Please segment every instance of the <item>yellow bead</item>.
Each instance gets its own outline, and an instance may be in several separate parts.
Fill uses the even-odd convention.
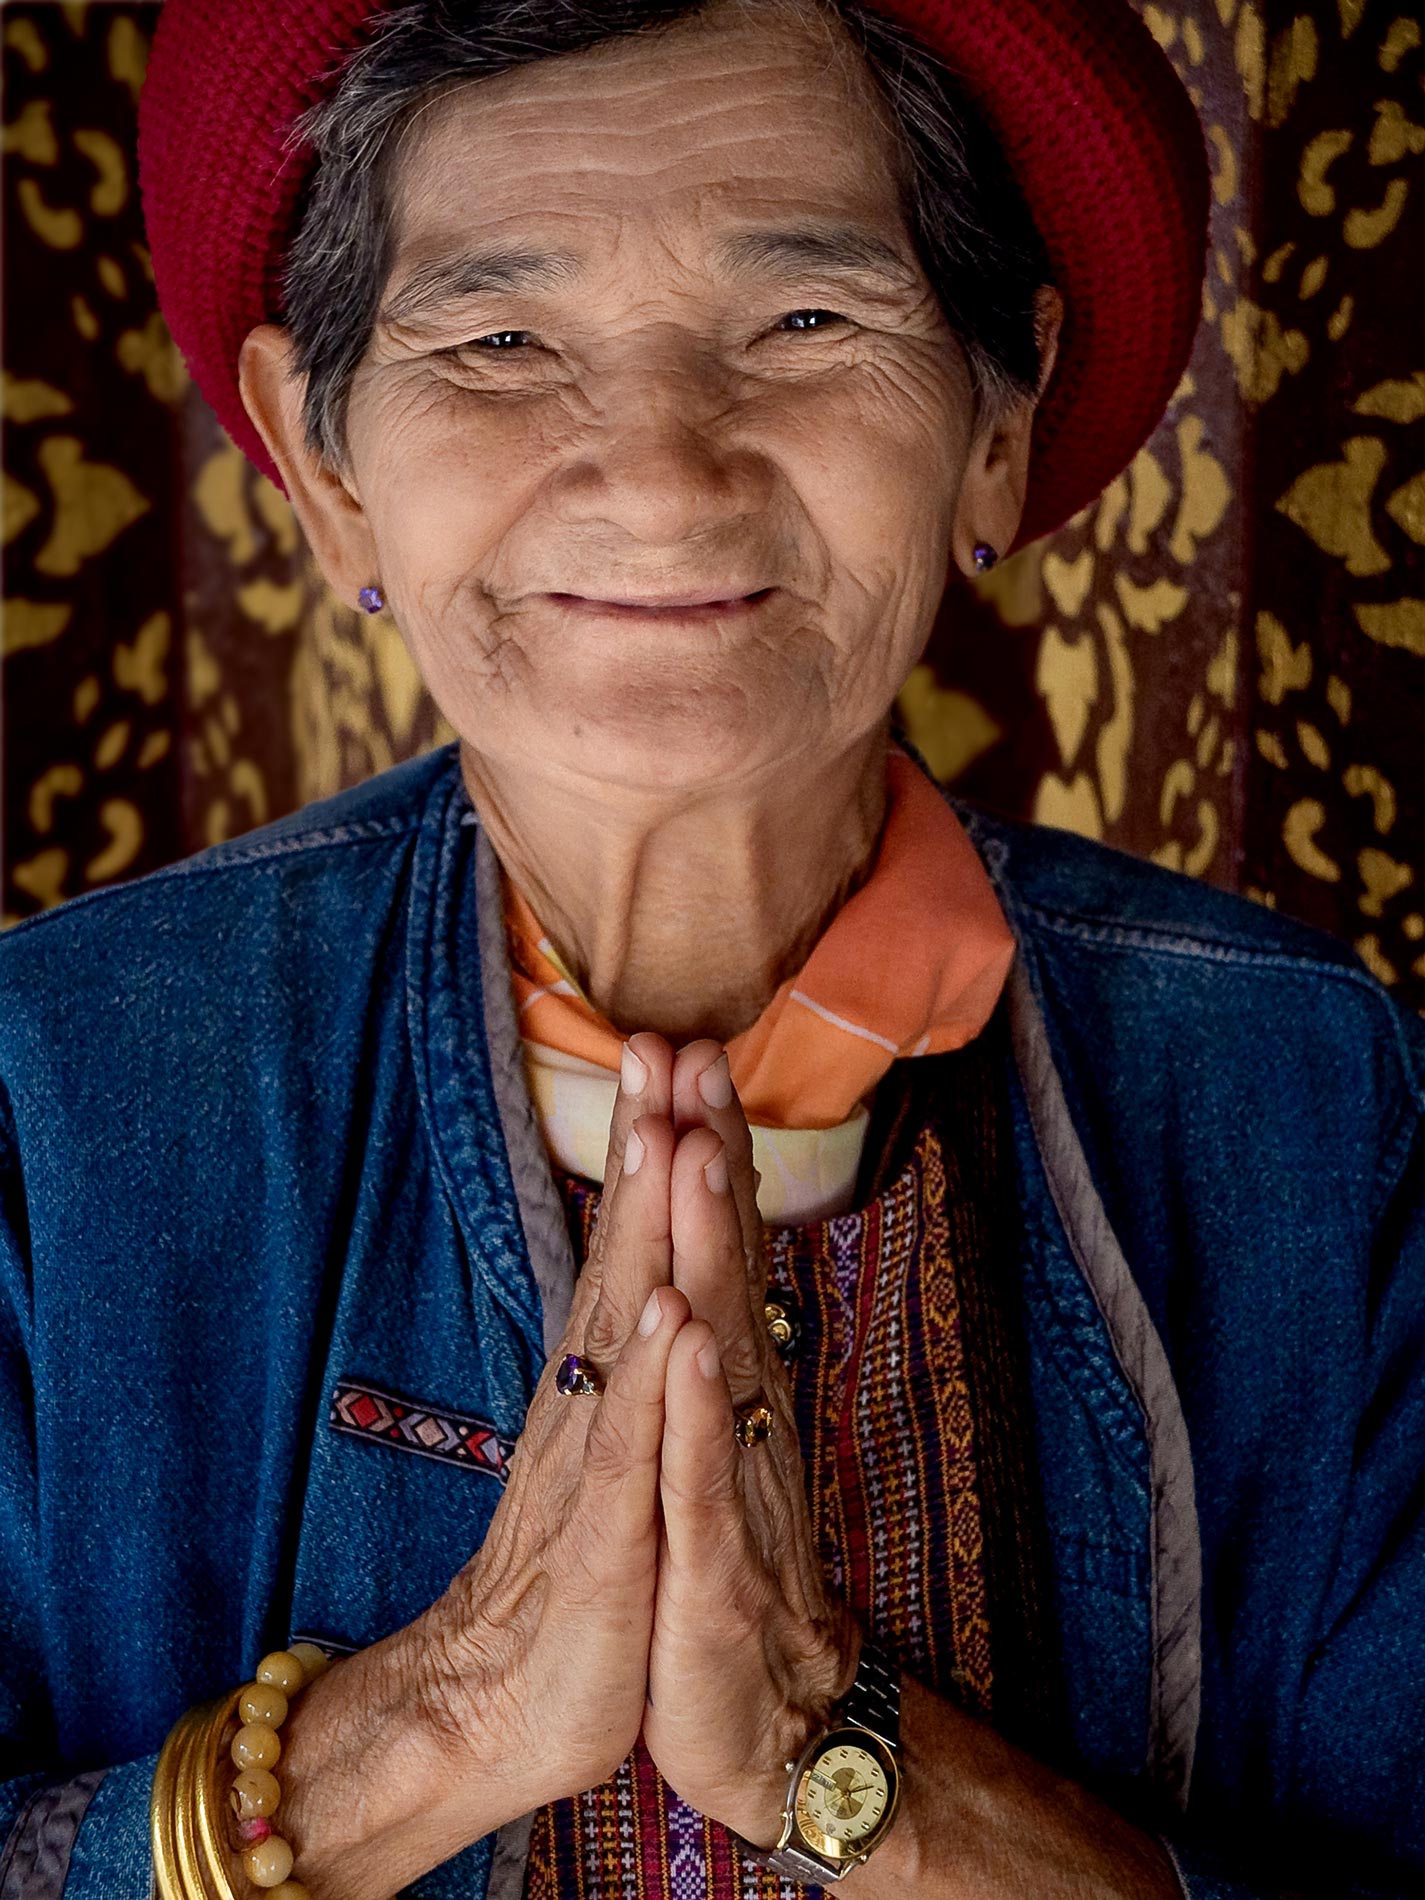
[[[230,1756],[235,1766],[240,1769],[258,1768],[271,1769],[279,1759],[281,1752],[281,1742],[275,1730],[263,1723],[247,1723],[238,1730],[231,1743]]]
[[[287,1880],[294,1862],[294,1853],[289,1843],[280,1836],[274,1834],[242,1851],[241,1860],[249,1879],[260,1888],[270,1889]]]
[[[238,1702],[238,1715],[244,1723],[263,1723],[275,1730],[287,1716],[289,1705],[288,1698],[282,1691],[266,1683],[256,1681],[246,1686]]]
[[[292,1644],[287,1653],[297,1658],[303,1667],[305,1683],[313,1680],[330,1666],[332,1659],[316,1644],[304,1641]]]
[[[310,1889],[302,1881],[290,1880],[281,1883],[270,1892],[270,1900],[312,1900]]]
[[[280,1803],[280,1787],[275,1776],[264,1768],[249,1768],[242,1771],[234,1778],[229,1797],[231,1808],[240,1820],[272,1815]]]
[[[301,1688],[304,1679],[303,1666],[300,1660],[287,1650],[276,1650],[264,1656],[253,1672],[256,1682],[274,1687],[290,1698]]]

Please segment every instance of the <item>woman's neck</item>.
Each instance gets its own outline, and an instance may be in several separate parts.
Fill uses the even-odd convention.
[[[888,721],[834,760],[781,767],[773,781],[716,793],[647,791],[525,774],[460,744],[463,780],[500,861],[594,1005],[624,1035],[652,1029],[677,1046],[706,1035],[725,1043],[756,1021],[781,983],[798,972],[833,915],[868,875],[885,814]]]

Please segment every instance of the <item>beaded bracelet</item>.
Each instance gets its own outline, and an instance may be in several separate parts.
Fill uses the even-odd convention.
[[[280,1800],[280,1786],[271,1771],[282,1752],[278,1731],[293,1696],[330,1665],[330,1658],[314,1644],[303,1642],[264,1656],[249,1682],[185,1713],[167,1736],[156,1765],[150,1809],[150,1829],[156,1887],[161,1900],[239,1900],[229,1877],[230,1856],[237,1853],[248,1879],[272,1900],[312,1900],[307,1886],[289,1877],[294,1859],[290,1843],[274,1831],[272,1819]],[[238,1771],[228,1791],[228,1806],[237,1823],[221,1826],[221,1762],[225,1758]]]

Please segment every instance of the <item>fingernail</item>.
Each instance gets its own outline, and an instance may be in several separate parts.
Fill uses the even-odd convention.
[[[640,1335],[646,1338],[651,1336],[656,1331],[661,1319],[661,1303],[656,1288],[650,1295],[641,1314],[637,1329]]]
[[[624,1091],[632,1095],[640,1094],[645,1087],[648,1079],[648,1071],[646,1065],[631,1049],[628,1043],[624,1043],[621,1055],[621,1080]]]
[[[705,1103],[710,1107],[717,1109],[725,1108],[731,1102],[733,1093],[728,1058],[725,1053],[700,1074],[698,1082],[699,1091]]]
[[[704,1168],[705,1179],[711,1191],[719,1195],[727,1193],[729,1188],[729,1180],[725,1150],[721,1150]]]
[[[645,1145],[634,1129],[630,1129],[626,1141],[622,1174],[629,1175],[636,1173],[641,1165],[645,1155]]]
[[[710,1340],[696,1355],[698,1366],[703,1376],[710,1382],[718,1378],[720,1370],[718,1348],[715,1340]]]

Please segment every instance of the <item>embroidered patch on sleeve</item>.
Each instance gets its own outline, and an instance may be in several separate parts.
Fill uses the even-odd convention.
[[[487,1473],[504,1484],[515,1441],[500,1434],[491,1423],[471,1415],[419,1405],[408,1398],[353,1379],[341,1379],[334,1388],[328,1422],[335,1431],[388,1445],[392,1448]]]

